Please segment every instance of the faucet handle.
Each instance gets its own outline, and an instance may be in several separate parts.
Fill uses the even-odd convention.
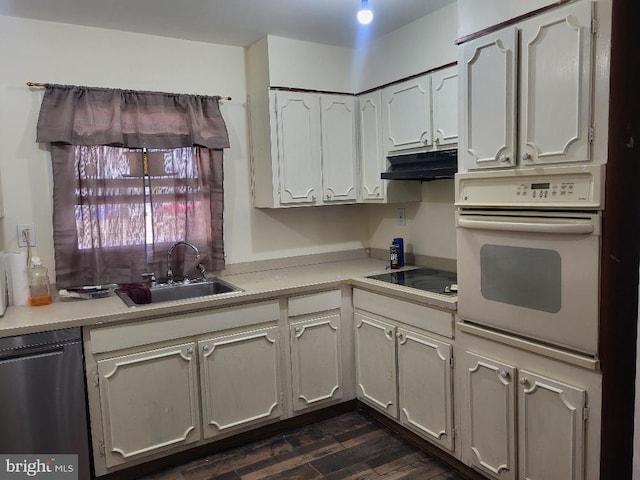
[[[156,280],[155,273],[153,272],[149,272],[141,274],[141,277],[149,282],[151,286],[155,286],[156,284]]]
[[[204,281],[206,278],[206,273],[204,265],[202,263],[198,263],[195,269],[200,272],[201,277]]]

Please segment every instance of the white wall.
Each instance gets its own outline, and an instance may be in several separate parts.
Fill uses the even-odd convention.
[[[357,79],[358,91],[362,91],[382,85],[453,62],[457,61],[457,48],[455,43],[457,32],[457,10],[455,2],[428,15],[418,19],[403,27],[357,49],[354,64],[361,67],[353,69]]]
[[[247,129],[244,50],[239,48],[107,30],[0,16],[0,57],[2,61],[0,80],[0,138],[3,148],[0,158],[0,168],[4,206],[2,241],[4,251],[18,251],[15,226],[20,223],[34,223],[37,239],[36,252],[53,273],[54,259],[52,240],[52,191],[49,154],[44,147],[35,143],[35,132],[42,90],[26,88],[28,81],[212,95],[232,96],[233,100],[222,105],[221,109],[229,131],[231,148],[225,152],[225,231],[227,262],[232,263],[361,248],[368,242],[368,225],[361,206],[283,211],[260,211],[251,206]]]
[[[269,72],[269,86],[299,88],[346,93],[355,93],[356,89],[353,71],[353,49],[327,45],[268,35]]]

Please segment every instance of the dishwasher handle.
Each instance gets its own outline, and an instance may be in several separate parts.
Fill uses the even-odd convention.
[[[468,229],[534,233],[569,234],[571,235],[582,234],[586,235],[593,234],[595,230],[593,223],[589,220],[575,219],[564,219],[555,221],[548,219],[532,220],[534,219],[492,218],[481,219],[464,217],[459,217],[457,224],[459,227]]]

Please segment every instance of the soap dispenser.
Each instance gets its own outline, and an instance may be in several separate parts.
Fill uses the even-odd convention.
[[[43,266],[40,257],[33,257],[29,271],[29,285],[30,297],[29,301],[31,306],[38,306],[50,304],[52,302],[52,298],[47,268]]]

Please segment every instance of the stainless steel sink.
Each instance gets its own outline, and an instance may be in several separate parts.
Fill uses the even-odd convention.
[[[241,289],[229,283],[217,278],[213,278],[205,281],[195,281],[187,283],[158,284],[150,287],[151,295],[151,304],[155,304],[164,302],[197,298],[202,297],[228,295],[243,291]],[[145,302],[136,303],[136,299],[132,298],[125,290],[117,290],[116,292],[126,305],[130,307],[134,307]]]

